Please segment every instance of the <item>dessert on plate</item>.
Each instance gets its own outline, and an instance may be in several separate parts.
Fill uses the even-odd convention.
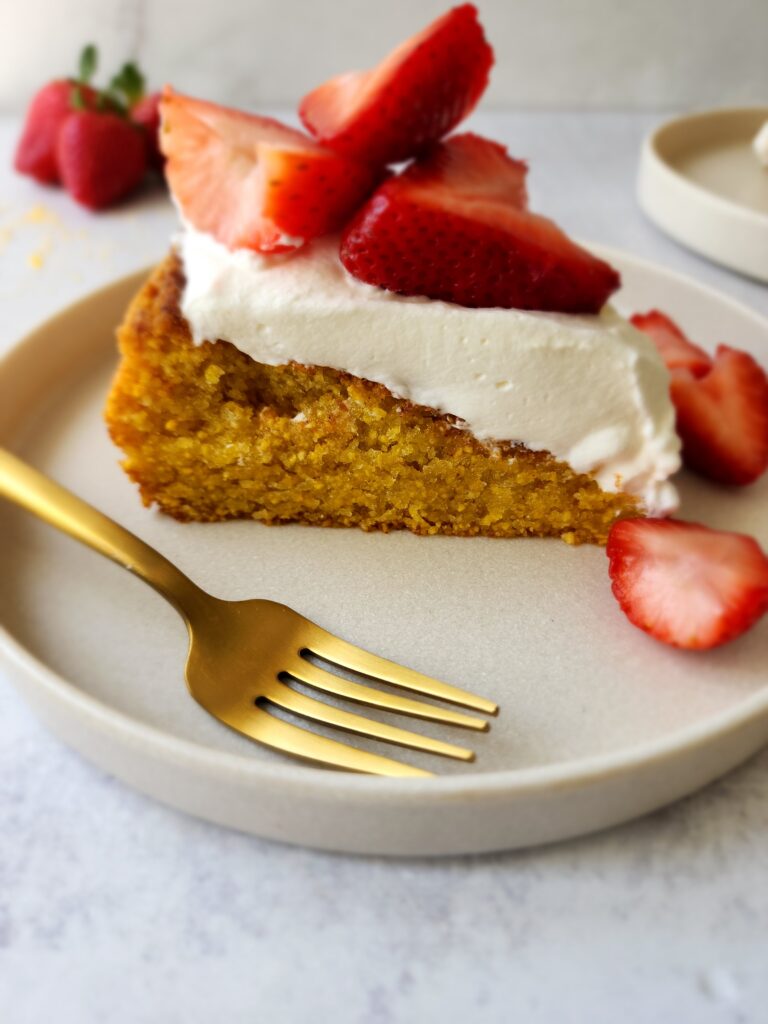
[[[166,90],[161,104],[166,175],[182,221],[172,249],[132,302],[118,335],[122,358],[106,407],[108,427],[145,502],[181,520],[213,521],[234,518],[461,535],[556,536],[572,543],[604,543],[612,524],[621,518],[668,514],[677,504],[670,477],[680,465],[667,370],[652,341],[606,304],[620,283],[618,273],[528,206],[525,163],[511,158],[500,144],[473,134],[448,134],[475,105],[487,82],[493,57],[471,4],[454,9],[400,47],[374,70],[340,75],[304,97],[299,112],[311,136],[278,123]]]

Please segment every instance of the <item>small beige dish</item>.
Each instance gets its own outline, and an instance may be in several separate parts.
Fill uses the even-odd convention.
[[[189,698],[181,679],[187,633],[175,612],[134,577],[15,507],[0,501],[0,665],[50,730],[106,771],[156,799],[214,822],[282,841],[351,852],[398,855],[445,855],[526,846],[574,836],[636,817],[692,792],[742,761],[768,741],[768,617],[732,645],[701,655],[659,645],[627,622],[610,593],[604,550],[588,545],[573,549],[558,541],[433,537],[287,526],[268,528],[256,523],[180,524],[143,507],[106,435],[101,411],[116,361],[113,330],[143,273],[95,293],[45,323],[0,360],[0,442],[146,540],[214,595],[234,600],[255,595],[291,604],[302,614],[367,649],[498,701],[503,708],[471,766],[447,760],[439,778],[377,779],[302,766],[223,727]],[[621,271],[624,283],[616,304],[626,313],[660,304],[704,346],[727,340],[768,362],[768,322],[708,288],[617,252],[600,250]],[[683,517],[752,534],[768,548],[768,475],[738,492],[682,476]],[[451,742],[456,731],[429,727],[429,733]],[[413,762],[429,768],[428,757],[414,753]]]
[[[638,187],[639,202],[645,213],[665,232],[684,245],[718,263],[768,283],[768,169],[762,166],[753,148],[753,140],[768,117],[768,106],[707,111],[667,121],[645,139],[641,156]]]

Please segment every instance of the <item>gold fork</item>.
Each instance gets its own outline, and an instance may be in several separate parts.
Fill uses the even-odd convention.
[[[480,731],[488,730],[487,720],[352,682],[314,664],[307,655],[384,683],[490,715],[498,713],[496,703],[380,658],[336,637],[284,605],[267,600],[225,601],[207,594],[157,551],[97,510],[0,447],[0,494],[137,575],[165,597],[179,612],[187,625],[190,642],[185,674],[189,692],[202,707],[222,723],[260,743],[314,763],[364,773],[391,776],[430,776],[431,772],[330,739],[290,723],[269,712],[276,707],[301,718],[409,748],[466,761],[475,760],[473,751],[349,712],[299,692],[286,681],[293,680],[315,690],[374,708]]]

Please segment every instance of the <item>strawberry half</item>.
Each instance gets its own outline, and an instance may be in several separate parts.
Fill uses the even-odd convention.
[[[696,377],[704,376],[712,367],[712,360],[706,352],[690,341],[675,323],[668,316],[655,309],[643,314],[637,313],[631,317],[631,323],[638,329],[649,336],[656,346],[668,370],[687,369]]]
[[[486,88],[494,53],[486,41],[474,5],[465,4],[451,10],[397,48],[377,67],[369,71],[345,73],[330,80],[305,96],[298,109],[306,128],[324,144],[341,153],[368,162],[385,164],[406,159],[443,136],[469,114]]]
[[[502,145],[472,134],[463,134],[434,145],[424,157],[410,164],[403,173],[384,182],[350,223],[342,238],[340,254],[344,267],[360,280],[406,295],[420,295],[473,307],[497,307],[585,313],[596,313],[621,282],[617,271],[573,242],[552,221],[528,211],[525,187],[526,164],[510,158]]]
[[[314,237],[338,229],[365,197],[378,179],[379,172],[371,167],[335,154],[306,136],[274,120],[253,115],[181,95],[166,86],[161,103],[161,150],[167,159],[165,171],[168,182],[186,220],[196,228],[209,233],[230,248],[247,248],[269,253],[292,251]]]
[[[671,374],[671,396],[677,412],[677,431],[683,443],[683,459],[688,466],[703,475],[726,484],[744,485],[753,482],[768,468],[768,378],[757,362],[748,354],[725,346],[719,346],[714,359],[688,339],[673,321],[657,309],[644,314],[635,314],[630,321],[653,340]]]
[[[726,484],[744,485],[754,482],[768,467],[768,376],[748,353],[720,345],[710,369],[705,375],[697,377],[688,369],[675,369],[671,376],[671,396],[677,412],[677,431],[683,443],[683,459],[688,466],[705,476]]]
[[[702,525],[665,519],[635,519],[619,521],[612,527],[606,549],[613,592],[621,607],[632,623],[662,642],[687,649],[708,649],[732,640],[751,627],[768,609],[768,559],[754,539],[741,534],[714,530]]]

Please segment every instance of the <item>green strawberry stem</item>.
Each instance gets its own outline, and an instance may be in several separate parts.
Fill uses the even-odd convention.
[[[113,113],[127,118],[132,107],[142,99],[145,94],[145,77],[135,62],[126,62],[119,71],[111,79],[106,89],[96,89],[90,84],[98,66],[98,50],[94,44],[88,43],[83,49],[80,55],[78,77],[72,81],[71,104],[74,110],[96,109],[97,111]],[[95,102],[86,103],[84,91],[85,86],[95,91]]]
[[[144,76],[136,64],[128,61],[111,80],[109,86],[109,94],[124,98],[125,104],[130,108],[143,98],[145,91],[145,80]]]
[[[84,84],[89,83],[97,68],[98,64],[98,51],[94,44],[90,43],[85,45],[81,53],[79,61],[79,72],[78,81]]]

